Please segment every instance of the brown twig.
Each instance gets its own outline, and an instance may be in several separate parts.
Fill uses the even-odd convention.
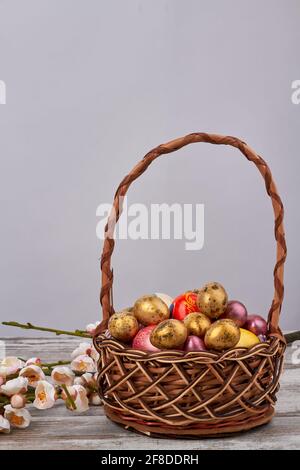
[[[8,322],[2,322],[3,325],[16,327],[18,328],[34,330],[43,331],[53,333],[57,335],[64,335],[82,337],[87,338],[91,338],[91,335],[87,332],[85,332],[81,330],[70,331],[62,330],[51,328],[36,326],[28,322],[28,323],[23,324],[18,322],[12,321]]]

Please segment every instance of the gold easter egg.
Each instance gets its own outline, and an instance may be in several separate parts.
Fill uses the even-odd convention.
[[[260,341],[258,337],[255,334],[248,330],[241,328],[240,329],[240,337],[239,341],[236,345],[235,347],[248,348],[250,348],[259,343],[260,343]]]
[[[240,330],[237,326],[232,320],[228,319],[221,319],[213,323],[207,331],[204,340],[205,344],[208,349],[213,349],[219,351],[227,350],[236,346],[240,338]]]
[[[193,312],[189,314],[184,318],[184,323],[187,328],[189,336],[190,335],[194,335],[203,338],[211,324],[211,321],[209,317],[202,313],[198,312]]]
[[[139,323],[145,326],[157,324],[169,318],[170,314],[169,308],[166,304],[162,299],[155,295],[145,295],[137,300],[134,305],[132,311]]]
[[[168,349],[178,349],[182,348],[188,336],[188,332],[186,327],[183,322],[175,319],[170,319],[162,322],[155,327],[150,336],[150,340],[151,344],[161,350]]]
[[[128,342],[132,340],[138,331],[139,329],[138,321],[133,314],[127,311],[121,311],[123,312],[113,314],[110,319],[108,325],[108,330],[112,337],[119,340],[124,342]]]
[[[228,302],[228,297],[224,287],[220,284],[216,282],[212,282],[203,286],[200,290],[197,296],[197,304],[201,312],[208,316],[212,319],[218,318],[221,314],[225,312]]]

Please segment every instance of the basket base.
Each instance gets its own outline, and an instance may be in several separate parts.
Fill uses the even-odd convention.
[[[232,422],[228,421],[223,425],[219,423],[215,425],[201,424],[186,427],[175,427],[164,425],[159,426],[155,424],[151,425],[123,418],[120,414],[115,414],[108,406],[103,406],[107,417],[113,422],[128,430],[151,437],[158,438],[181,439],[179,438],[192,439],[227,437],[235,433],[241,433],[257,427],[261,426],[270,422],[274,414],[274,409],[271,405],[269,409],[260,415],[253,416]]]

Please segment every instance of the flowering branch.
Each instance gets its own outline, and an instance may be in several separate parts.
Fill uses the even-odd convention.
[[[0,407],[4,407],[5,405],[10,403],[10,402],[9,398],[2,396],[0,396]]]
[[[8,356],[0,360],[0,433],[8,433],[12,427],[25,428],[30,424],[31,416],[26,405],[28,404],[40,410],[52,408],[58,400],[63,400],[68,410],[79,413],[87,411],[90,405],[99,406],[103,403],[97,392],[97,363],[99,355],[91,341],[93,334],[100,322],[91,323],[87,325],[85,330],[69,331],[36,326],[29,322],[24,324],[12,321],[1,323],[4,325],[53,333],[57,335],[65,335],[85,338],[84,342],[80,342],[71,354],[70,360],[58,360],[54,362],[44,362],[38,357],[32,357],[27,360],[19,357]]]
[[[46,368],[52,368],[56,366],[62,365],[66,365],[70,364],[71,361],[65,361],[59,360],[59,361],[51,363],[44,363],[44,362],[39,365],[43,368],[45,367]]]
[[[16,327],[18,328],[34,330],[43,331],[53,333],[57,335],[64,335],[82,337],[87,338],[91,338],[92,336],[91,334],[86,331],[76,329],[75,331],[58,330],[58,329],[44,327],[36,326],[28,322],[24,324],[18,322],[12,321],[8,322],[2,322],[3,325]]]
[[[67,401],[72,410],[76,410],[76,405],[66,385],[64,384],[61,385],[61,386],[66,395],[67,399]]]

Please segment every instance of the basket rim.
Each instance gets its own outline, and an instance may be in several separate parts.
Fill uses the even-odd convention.
[[[286,342],[281,332],[268,334],[267,341],[256,344],[250,348],[232,348],[228,350],[219,352],[217,351],[190,351],[188,352],[180,350],[166,350],[150,353],[145,351],[134,349],[125,344],[118,341],[113,338],[108,338],[105,333],[94,337],[94,345],[98,352],[107,347],[116,354],[122,356],[127,356],[136,361],[148,361],[153,360],[160,362],[168,362],[172,361],[177,362],[191,361],[207,363],[212,362],[221,362],[225,360],[240,361],[256,355],[273,356],[282,344],[285,348]]]

